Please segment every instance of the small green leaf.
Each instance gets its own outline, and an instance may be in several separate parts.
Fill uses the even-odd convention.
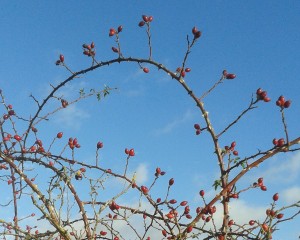
[[[97,100],[100,101],[101,99],[101,95],[102,94],[98,93],[97,93],[96,97],[97,95]]]
[[[213,186],[216,191],[218,187],[221,186],[221,180],[215,180],[214,184],[213,185]]]

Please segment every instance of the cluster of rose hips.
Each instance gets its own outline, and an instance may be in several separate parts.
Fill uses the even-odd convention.
[[[65,55],[60,54],[59,58],[55,63],[56,65],[60,65],[60,64],[64,63],[64,59],[65,61],[64,56]]]
[[[272,100],[267,96],[267,92],[263,90],[260,88],[258,88],[256,92],[257,98],[257,100],[263,100],[265,102],[269,102]]]
[[[109,33],[109,37],[111,37],[121,32],[122,32],[123,28],[123,27],[121,24],[117,29],[116,31],[114,28],[110,28]]]
[[[0,164],[0,170],[1,170],[3,169],[8,170],[8,167],[4,164]]]
[[[272,209],[267,209],[266,211],[266,215],[271,218],[273,218],[282,219],[284,215],[283,213],[278,213]],[[261,223],[261,228],[263,231],[264,232],[268,232],[270,231],[269,227],[267,223],[263,223],[262,225]],[[277,193],[275,193],[272,198],[273,198],[274,203],[275,202],[279,200],[279,194]],[[252,226],[256,223],[258,223],[254,220],[250,220],[249,223],[250,226]]]
[[[84,44],[82,45],[83,49],[83,54],[90,57],[94,57],[96,53],[94,47],[95,49],[95,43],[93,42],[90,44]]]
[[[149,189],[145,186],[141,186],[141,190],[144,195],[147,195],[149,191]]]
[[[3,115],[3,119],[6,120],[11,116],[14,116],[15,114],[14,109],[13,111],[13,107],[10,103],[8,106],[8,113]]]
[[[37,149],[36,146],[32,145],[34,146],[31,146],[30,150],[31,152],[35,152],[36,151],[41,153],[45,152],[45,150],[43,146],[43,144],[41,140],[37,139],[35,143],[37,145]]]
[[[187,201],[182,201],[180,204],[180,206],[185,207],[184,209],[184,213],[183,213],[188,219],[192,219],[192,216],[188,213],[190,213],[190,208]],[[178,211],[176,210],[177,208],[176,209],[172,209],[165,215],[169,220],[176,218],[178,215]],[[193,226],[189,225],[186,230],[188,234],[189,233],[192,232],[193,228]],[[172,199],[167,203],[172,204],[176,204],[177,202],[177,200],[176,199]],[[167,236],[167,232],[166,230],[162,230],[162,235],[166,237]],[[198,215],[201,211],[201,209],[199,206],[196,211]],[[159,203],[161,202],[161,199],[159,197],[156,202]],[[215,207],[214,208],[215,210]]]
[[[291,100],[285,100],[284,96],[280,96],[276,102],[276,105],[280,107],[281,109],[285,108],[289,108],[291,104]]]
[[[236,75],[232,73],[228,73],[227,70],[223,70],[223,73],[222,71],[224,78],[225,78],[229,80],[231,80],[237,77],[236,76]]]
[[[286,141],[282,138],[278,139],[274,138],[273,141],[272,141],[275,146],[276,147],[280,147],[284,146],[285,142]]]
[[[147,22],[147,24],[153,21],[153,16],[150,16],[142,15],[142,18],[143,20],[139,22],[138,26],[141,27],[143,27]]]
[[[194,128],[196,131],[196,135],[199,135],[201,133],[201,129],[199,124],[194,124]]]
[[[135,153],[133,148],[129,150],[130,149],[125,148],[125,154],[126,154],[131,157],[135,156]]]
[[[160,171],[162,170],[158,167],[157,167],[155,172],[155,176],[157,177],[161,175],[162,176],[166,174],[166,172],[164,171]]]
[[[200,31],[195,27],[192,28],[192,33],[194,37],[194,39],[196,39],[200,38],[202,33],[200,32],[202,31]]]
[[[109,207],[112,211],[117,210],[121,209],[120,208],[120,206],[113,201],[112,202],[109,206]]]
[[[183,69],[180,67],[179,66],[176,70],[177,75],[178,74],[180,74],[181,77],[185,77],[186,73],[189,73],[191,70],[191,68],[187,68]]]
[[[255,187],[261,187],[259,188],[263,191],[267,191],[267,187],[265,186],[263,182],[263,178],[261,177],[259,178],[258,178],[257,182],[254,182],[253,185]]]
[[[73,140],[72,136],[70,139],[69,137],[68,144],[71,150],[72,148],[72,151],[75,147],[78,148],[80,148],[81,147],[79,143],[78,142],[77,138],[74,138]]]
[[[238,156],[238,151],[235,150],[236,142],[235,141],[231,143],[230,148],[229,146],[225,146],[225,151],[227,152],[231,152],[234,154],[232,155]]]

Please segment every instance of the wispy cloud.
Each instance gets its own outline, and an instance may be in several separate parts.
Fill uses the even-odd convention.
[[[136,177],[136,179],[135,179],[138,185],[144,184],[148,179],[148,172],[147,165],[142,163],[138,165],[137,169],[133,172],[128,175],[133,176],[134,173]]]
[[[286,204],[292,204],[296,202],[296,201],[300,201],[300,187],[298,186],[294,186],[292,187],[291,187],[285,190],[280,194],[282,199],[283,199],[283,202],[284,200]]]
[[[74,105],[69,105],[67,108],[63,109],[57,113],[55,119],[54,117],[54,122],[60,124],[62,124],[67,127],[70,128],[70,127],[77,130],[78,129],[79,129],[84,119],[86,119],[90,117],[90,115],[82,109],[73,104]],[[75,118],[76,120],[76,121],[74,120]]]
[[[168,123],[163,127],[159,129],[155,130],[154,135],[158,135],[157,136],[170,133],[174,129],[192,118],[193,114],[191,110],[187,110],[183,115],[184,116],[178,117],[172,121]]]
[[[295,181],[300,175],[300,152],[298,152],[298,153],[289,158],[284,157],[286,156],[281,156],[277,159],[270,160],[272,161],[272,166],[271,166],[262,174],[266,180],[274,183],[274,181],[282,183],[290,183]]]

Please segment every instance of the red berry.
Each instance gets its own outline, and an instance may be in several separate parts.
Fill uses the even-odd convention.
[[[8,113],[10,116],[16,115],[15,114],[14,110],[9,110]]]
[[[189,206],[185,206],[184,213],[185,214],[189,214],[190,210],[190,207]]]
[[[232,198],[236,199],[240,197],[239,196],[237,193],[233,193],[235,194],[232,194]]]
[[[238,151],[234,150],[236,151],[233,151],[233,155],[238,156]]]
[[[278,147],[282,147],[285,143],[285,140],[282,138],[281,137],[278,141],[277,145]]]
[[[279,219],[283,218],[284,214],[280,213],[278,214],[277,214],[276,218]]]
[[[61,62],[64,62],[64,55],[60,54],[59,58]]]
[[[278,141],[275,137],[272,142],[276,147],[278,143]]]
[[[201,37],[201,31],[197,31],[194,35],[194,39],[197,39]]]
[[[263,178],[261,176],[258,180],[258,183],[263,183]]]
[[[141,186],[141,190],[143,193],[143,194],[147,195],[149,191],[149,189],[145,186]]]
[[[145,22],[144,21],[140,21],[138,25],[139,27],[143,27],[145,24]]]
[[[149,20],[148,16],[144,15],[142,15],[142,17],[144,21],[144,22],[148,22]]]
[[[161,198],[157,198],[156,202],[159,203],[161,202]]]
[[[40,145],[38,146],[42,147],[42,141],[40,140],[36,140],[35,144]]]
[[[152,22],[153,20],[153,16],[149,16],[148,19],[149,22]]]
[[[256,92],[257,95],[259,95],[264,91],[260,88],[258,88]]]
[[[21,141],[22,140],[20,136],[18,135],[14,135],[14,139],[17,141]]]
[[[167,235],[167,234],[166,230],[162,230],[162,235],[166,237]]]
[[[116,53],[120,52],[119,51],[119,49],[118,48],[112,47],[112,51]]]
[[[236,75],[231,73],[229,73],[225,76],[227,80],[228,79],[232,79],[236,78]]]
[[[184,77],[185,77],[186,73],[187,72],[181,72],[181,76]]]
[[[199,135],[201,132],[201,130],[199,129],[197,130],[196,131],[196,135]]]
[[[282,95],[277,99],[281,102],[284,103],[285,101],[284,95],[283,97]]]
[[[135,154],[134,149],[130,149],[128,154],[130,155],[128,156],[132,156],[130,157],[135,156]]]
[[[156,174],[158,174],[158,176],[161,172],[161,170],[158,166],[156,169]]]
[[[146,73],[149,73],[149,69],[145,67],[144,69],[143,67],[143,71]]]
[[[291,104],[291,100],[287,100],[284,104],[284,108],[289,108]]]
[[[108,233],[107,232],[103,231],[100,231],[100,235],[104,236]]]
[[[183,201],[179,204],[182,206],[186,206],[188,202],[187,201]]]
[[[129,151],[126,147],[125,150],[125,154],[129,154]]]
[[[235,141],[231,143],[231,147],[233,150],[236,145],[236,142]]]
[[[267,187],[263,185],[263,186],[260,187],[262,191],[267,191]]]
[[[118,28],[118,32],[121,32],[123,30],[123,26],[121,24]]]
[[[269,228],[267,224],[265,223],[261,225],[263,226],[262,227],[263,231],[267,232]]]
[[[203,190],[202,189],[199,193],[202,198],[205,194],[205,191]]]
[[[170,212],[167,214],[165,215],[170,219],[174,218],[174,214]]]
[[[197,130],[200,129],[200,125],[198,124],[194,124],[194,128]]]
[[[193,226],[188,226],[186,230],[187,234],[188,233],[192,232],[193,228]]]
[[[256,223],[255,222],[254,220],[250,220],[249,223],[250,226],[252,226]]]
[[[192,33],[195,35],[198,31],[198,29],[194,26],[192,29]]]
[[[186,68],[185,71],[186,72],[190,72],[192,70],[190,68]]]
[[[169,181],[169,186],[173,185],[174,183],[174,179],[172,177]]]
[[[273,196],[273,200],[276,201],[278,201],[279,197],[279,194],[277,193],[276,192]]]
[[[10,103],[8,106],[9,109],[12,109],[13,107]]]
[[[177,200],[173,199],[172,199],[168,202],[171,204],[173,204],[177,203]]]
[[[116,31],[115,29],[111,28],[109,32],[109,36],[111,37],[111,36],[115,35]]]
[[[234,221],[232,219],[228,222],[228,226],[232,226],[234,223]]]
[[[264,97],[263,100],[265,102],[270,102],[272,100],[268,97]]]
[[[102,142],[98,142],[97,145],[97,149],[102,148],[103,148],[103,143]]]

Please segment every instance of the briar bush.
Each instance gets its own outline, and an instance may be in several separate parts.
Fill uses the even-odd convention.
[[[109,29],[108,35],[114,42],[111,48],[116,57],[109,60],[97,59],[96,42],[82,44],[82,54],[91,60],[90,67],[77,71],[72,70],[68,65],[68,57],[61,54],[55,62],[59,69],[69,71],[69,77],[55,86],[51,84],[51,90],[47,97],[40,99],[30,95],[38,109],[29,116],[20,116],[1,90],[2,114],[0,122],[1,136],[0,169],[1,189],[11,193],[5,198],[1,198],[1,212],[7,208],[12,209],[9,217],[0,217],[2,239],[175,239],[271,239],[274,232],[282,222],[292,220],[299,214],[300,198],[293,204],[279,207],[280,196],[275,192],[263,220],[254,219],[249,212],[249,223],[239,222],[232,219],[229,203],[243,197],[243,193],[258,190],[261,194],[268,189],[262,177],[242,188],[236,185],[246,173],[254,171],[264,162],[270,160],[276,155],[282,153],[287,154],[298,151],[300,138],[290,139],[285,116],[285,111],[292,111],[291,101],[280,95],[275,102],[271,100],[266,91],[257,86],[246,108],[236,116],[221,130],[215,129],[204,103],[207,96],[223,83],[230,81],[238,81],[238,76],[230,71],[224,70],[220,72],[220,78],[208,89],[199,94],[191,89],[186,80],[192,70],[187,64],[191,51],[201,39],[202,32],[193,26],[186,38],[187,47],[181,63],[174,67],[166,66],[152,58],[151,24],[154,20],[152,16],[143,15],[136,27],[144,29],[146,33],[148,54],[144,59],[125,55],[121,49],[122,25]],[[83,89],[79,89],[79,95],[74,99],[69,99],[59,94],[59,90],[76,79],[101,68],[129,62],[145,74],[151,74],[150,69],[157,69],[178,84],[196,106],[202,118],[192,126],[196,137],[210,139],[216,159],[210,163],[219,165],[219,175],[217,179],[210,179],[217,195],[211,197],[206,195],[206,190],[200,189],[196,190],[202,200],[202,205],[195,207],[190,205],[185,196],[180,196],[176,199],[171,197],[176,190],[176,177],[169,179],[165,171],[159,167],[153,170],[153,181],[147,185],[139,185],[136,180],[136,175],[129,172],[130,160],[136,157],[134,147],[127,147],[124,151],[124,167],[121,171],[105,168],[100,159],[106,145],[101,141],[95,143],[94,161],[91,163],[77,157],[77,152],[82,141],[74,136],[64,136],[63,129],[59,133],[47,132],[47,141],[40,137],[46,134],[39,131],[40,124],[48,121],[50,117],[89,97],[95,96],[101,100],[117,89],[106,86],[101,90],[93,89],[87,92]],[[224,134],[230,134],[231,128],[244,119],[250,112],[266,103],[270,107],[277,107],[285,135],[270,140],[270,148],[258,150],[247,156],[240,156],[237,143],[233,141],[224,146],[220,142]],[[138,197],[140,203],[136,206],[123,201],[127,195],[129,200],[132,196]],[[152,190],[160,188],[161,197],[152,194]],[[167,177],[167,186],[159,180]],[[292,209],[288,215],[284,214],[287,209]],[[188,191],[196,191],[193,187]]]

